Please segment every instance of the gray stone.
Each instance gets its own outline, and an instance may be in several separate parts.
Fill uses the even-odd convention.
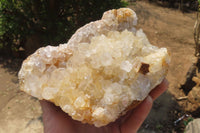
[[[185,133],[200,133],[200,118],[196,119],[195,119],[192,121],[186,126]]]

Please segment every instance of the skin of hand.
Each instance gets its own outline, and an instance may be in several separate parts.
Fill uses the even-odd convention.
[[[152,107],[153,103],[154,100],[159,97],[162,93],[166,91],[168,87],[168,80],[164,79],[161,84],[154,88],[149,94],[144,101],[143,101],[134,109],[130,111],[124,116],[120,117],[119,119],[114,122],[102,127],[98,128],[92,125],[86,124],[82,124],[81,122],[73,120],[72,118],[65,113],[58,107],[51,103],[41,99],[40,103],[42,108],[43,113],[44,133],[136,133],[148,115]]]

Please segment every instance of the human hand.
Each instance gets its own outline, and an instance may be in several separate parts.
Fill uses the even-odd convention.
[[[152,107],[153,103],[154,100],[160,96],[163,92],[167,90],[168,86],[168,82],[165,78],[160,85],[159,85],[151,91],[144,101],[139,104],[136,108],[131,111],[130,111],[124,116],[123,116],[114,122],[109,124],[106,126],[98,128],[92,125],[86,124],[82,124],[81,122],[73,120],[72,118],[65,113],[58,107],[51,103],[44,100],[40,101],[40,103],[42,107],[43,113],[44,133],[136,133],[139,128],[148,115]]]

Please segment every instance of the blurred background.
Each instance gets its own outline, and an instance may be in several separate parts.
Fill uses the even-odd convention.
[[[172,60],[167,78],[170,83],[168,91],[155,101],[152,111],[140,129],[138,133],[179,133],[188,132],[190,124],[197,128],[200,116],[200,76],[199,72],[200,64],[199,55],[200,57],[199,32],[200,34],[199,4],[198,0],[109,0],[35,0],[0,0],[0,133],[43,133],[42,117],[41,116],[42,112],[38,100],[20,91],[18,83],[17,74],[21,66],[22,61],[37,49],[44,46],[51,45],[57,46],[62,43],[66,43],[73,33],[80,27],[89,22],[100,19],[103,13],[110,9],[124,7],[128,7],[132,9],[137,13],[138,19],[137,29],[142,28],[152,44],[161,47],[167,47],[171,54]]]

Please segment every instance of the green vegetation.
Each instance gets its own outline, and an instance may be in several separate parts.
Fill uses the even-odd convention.
[[[197,10],[198,8],[198,0],[148,0],[149,2],[153,2],[163,6],[166,6],[172,8],[176,8],[182,11],[183,12],[187,12],[189,10]]]
[[[191,117],[187,118],[189,119],[183,121],[184,125],[187,126],[189,122],[193,121],[195,119]]]
[[[191,117],[190,116],[187,120],[183,121],[183,123],[185,126],[189,125],[187,124],[195,119]]]
[[[163,126],[163,125],[158,123],[157,125],[156,123],[156,129],[158,130],[162,130]]]
[[[101,18],[103,12],[110,9],[115,8],[123,7],[127,5],[127,3],[120,0],[59,0],[1,0],[0,3],[0,45],[1,53],[7,53],[11,54],[14,51],[18,51],[20,47],[26,49],[25,45],[26,45],[28,39],[33,36],[40,40],[37,45],[32,49],[43,46],[48,45],[57,45],[61,43],[67,42],[70,36],[74,33],[76,29],[83,25],[87,23]]]

